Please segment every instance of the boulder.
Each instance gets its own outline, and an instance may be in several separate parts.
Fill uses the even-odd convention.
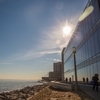
[[[6,98],[7,97],[5,97],[1,95],[0,94],[0,99],[2,100]]]
[[[18,98],[18,94],[12,94],[8,97],[12,100],[16,100]]]
[[[20,93],[18,97],[21,98],[27,98],[28,96],[28,95],[21,93]]]
[[[27,99],[21,98],[16,99],[19,100],[25,100]]]

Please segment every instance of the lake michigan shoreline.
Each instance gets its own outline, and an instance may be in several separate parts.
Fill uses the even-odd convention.
[[[0,93],[0,100],[26,100],[37,93],[38,92],[47,86],[49,85],[46,83],[45,84],[30,86],[28,86],[24,88],[11,91],[7,92],[4,92]]]
[[[82,91],[81,90],[77,92],[73,91],[63,91],[58,89],[54,89],[51,84],[50,82],[46,82],[48,83],[44,83],[40,85],[28,86],[24,88],[16,90],[15,90],[8,92],[0,93],[0,100],[94,100]]]

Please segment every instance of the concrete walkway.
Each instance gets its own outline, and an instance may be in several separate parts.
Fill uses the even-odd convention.
[[[93,85],[82,85],[80,84],[79,86],[81,90],[82,90],[91,97],[95,100],[100,100],[100,85],[99,87],[99,91],[97,92],[98,91],[93,91],[92,86]]]
[[[96,90],[94,91],[93,92],[92,85],[82,84],[78,84],[79,88],[87,94],[92,98],[95,100],[100,100],[100,87],[99,85],[98,92]],[[69,89],[69,87],[71,84],[66,83],[68,84],[64,83],[56,82],[51,82],[53,87],[53,85],[56,85],[56,87],[61,88],[63,89],[64,86],[64,90],[65,89]],[[71,91],[71,88],[70,89]]]

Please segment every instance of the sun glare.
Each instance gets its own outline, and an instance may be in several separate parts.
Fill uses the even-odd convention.
[[[71,27],[69,26],[65,26],[63,29],[64,34],[67,35],[71,32]]]

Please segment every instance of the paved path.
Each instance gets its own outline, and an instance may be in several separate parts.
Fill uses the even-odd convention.
[[[98,91],[94,91],[92,90],[92,86],[90,85],[79,85],[80,89],[82,90],[91,97],[95,100],[100,100],[100,85],[99,87],[99,91],[97,92]]]

